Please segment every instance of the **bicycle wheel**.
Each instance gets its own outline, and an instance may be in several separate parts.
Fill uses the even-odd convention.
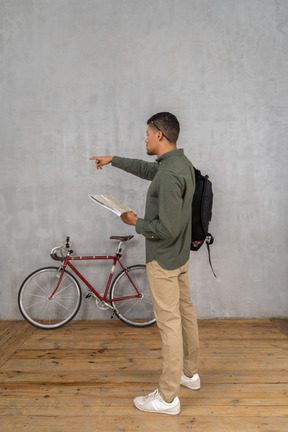
[[[115,309],[116,315],[125,323],[134,327],[146,327],[154,324],[156,320],[154,315],[146,273],[146,265],[134,265],[127,268],[128,277],[124,271],[120,272],[114,280],[110,290],[110,299],[113,300],[112,304]],[[138,294],[137,293],[129,278],[131,279],[142,296],[139,298],[125,298],[131,296]],[[115,300],[119,298],[123,298],[122,300]]]
[[[20,288],[18,296],[18,304],[20,311],[25,319],[31,324],[39,328],[46,329],[56,329],[68,323],[76,314],[80,307],[82,298],[79,284],[75,277],[65,270],[60,286],[52,299],[49,298],[55,289],[59,280],[60,274],[58,267],[46,267],[35,271],[25,279]]]

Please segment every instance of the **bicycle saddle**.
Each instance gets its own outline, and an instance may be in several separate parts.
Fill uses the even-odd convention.
[[[133,238],[135,236],[131,235],[129,236],[111,236],[110,239],[114,239],[124,242]]]

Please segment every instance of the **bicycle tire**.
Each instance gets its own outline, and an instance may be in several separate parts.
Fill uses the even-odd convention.
[[[135,284],[138,290],[142,295],[142,297],[116,301],[111,302],[118,318],[127,324],[134,327],[146,327],[154,324],[156,321],[154,314],[146,273],[146,266],[141,264],[137,264],[127,268],[129,276]],[[124,270],[123,270],[115,278],[110,289],[110,298],[111,300],[136,294],[135,288],[129,280]]]
[[[62,327],[74,318],[80,307],[82,299],[80,284],[72,274],[65,270],[63,276],[61,283],[53,299],[49,300],[50,296],[56,287],[60,274],[58,267],[44,267],[33,272],[24,280],[19,290],[18,299],[18,305],[21,313],[25,320],[36,327],[43,329],[54,329]],[[64,286],[62,285],[68,282],[68,285]],[[69,287],[69,292],[65,290]]]

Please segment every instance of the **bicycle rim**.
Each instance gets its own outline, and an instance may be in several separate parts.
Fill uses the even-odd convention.
[[[61,273],[59,271],[57,267],[47,267],[35,271],[25,279],[20,288],[18,298],[18,303],[20,311],[25,319],[31,324],[39,328],[48,329],[56,329],[68,323],[77,313],[81,304],[81,290],[79,284],[73,275],[65,270],[60,286],[51,300],[50,297],[57,285]]]
[[[123,270],[115,279],[111,287],[110,294],[110,299],[115,301],[111,302],[115,310],[116,315],[125,323],[134,327],[146,327],[154,324],[156,320],[154,315],[146,273],[146,266],[141,264],[128,267],[127,271],[129,276],[137,288],[141,295],[141,298],[133,298],[129,299],[124,297],[136,295],[137,293],[131,282]],[[118,298],[125,298],[122,300],[114,300]]]

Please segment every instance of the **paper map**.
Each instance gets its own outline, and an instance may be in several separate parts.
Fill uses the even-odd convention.
[[[122,202],[113,196],[111,195],[106,195],[100,194],[98,195],[89,195],[89,196],[93,201],[107,209],[115,213],[116,215],[121,216],[121,214],[126,212],[128,211],[132,211],[136,214],[132,209],[127,206]]]

